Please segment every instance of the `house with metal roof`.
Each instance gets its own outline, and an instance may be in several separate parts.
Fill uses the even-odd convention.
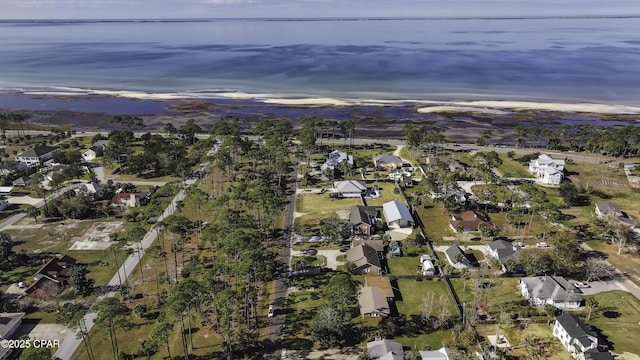
[[[592,329],[592,328],[576,315],[566,313],[556,317],[553,329],[553,335],[559,339],[564,347],[568,350],[575,359],[582,360],[612,360],[613,356],[607,351],[606,345],[602,344],[597,334]]]
[[[441,348],[437,350],[427,351],[419,351],[420,357],[421,360],[450,360],[454,359],[449,349],[445,347]]]
[[[412,227],[415,223],[407,205],[394,200],[383,204],[383,210],[386,221],[389,227],[401,228]]]
[[[564,160],[552,159],[549,155],[543,154],[536,159],[531,160],[529,166],[529,171],[533,173],[544,182],[548,184],[555,185],[560,184],[564,176],[564,168],[565,164]]]
[[[529,277],[520,279],[520,287],[522,295],[533,305],[541,306],[546,304],[550,304],[561,309],[575,309],[580,307],[583,302],[583,298],[580,292],[576,287],[563,277],[557,276],[541,276],[537,277]]]

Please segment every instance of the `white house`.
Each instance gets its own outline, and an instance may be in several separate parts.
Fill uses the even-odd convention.
[[[542,154],[536,159],[530,161],[529,167],[529,171],[533,173],[544,182],[548,184],[555,185],[560,184],[564,176],[564,167],[565,163],[564,160],[555,160],[546,154]]]
[[[521,293],[531,304],[541,306],[546,304],[550,304],[561,309],[575,309],[580,307],[583,302],[583,298],[579,290],[572,284],[563,277],[557,276],[540,276],[536,277],[521,278],[520,283]]]
[[[96,151],[95,151],[92,149],[85,149],[81,154],[81,155],[85,162],[86,161],[91,161],[95,159],[97,155]]]
[[[338,181],[334,182],[333,187],[333,192],[337,195],[343,197],[349,198],[358,197],[362,196],[367,189],[365,181],[355,180],[347,180],[345,181]]]
[[[16,160],[24,163],[28,166],[39,166],[47,160],[51,159],[54,155],[60,151],[60,147],[53,147],[42,145],[30,149],[16,156]]]
[[[354,164],[353,157],[344,152],[333,150],[329,155],[326,161],[321,166],[321,173],[323,177],[333,179],[335,174],[335,167],[343,161],[346,161],[349,167],[352,168]]]
[[[387,222],[390,227],[401,228],[412,227],[415,223],[407,205],[394,200],[383,204],[383,211]]]
[[[606,350],[606,346],[599,344],[599,339],[596,333],[581,319],[575,315],[566,313],[557,317],[553,329],[553,335],[559,339],[562,344],[571,354],[575,359],[582,360],[589,360],[587,359],[600,360],[613,359],[610,353]]]

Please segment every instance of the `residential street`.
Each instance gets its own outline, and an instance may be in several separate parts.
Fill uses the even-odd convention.
[[[127,278],[130,274],[134,272],[139,261],[138,253],[132,253],[125,261],[118,271],[107,284],[114,289],[119,285],[119,276],[123,279]],[[63,359],[71,359],[76,350],[81,344],[81,339],[74,336],[67,336],[61,343],[55,355],[57,357]],[[178,203],[184,199],[186,193],[183,188],[175,197],[163,213],[157,220],[158,223],[174,212]],[[146,249],[154,242],[158,235],[157,230],[152,229],[144,236],[141,243],[142,249],[139,257],[142,258]],[[94,322],[97,316],[95,312],[89,311],[84,318],[88,331],[90,331],[94,325]],[[101,300],[106,297],[113,297],[118,293],[113,291],[97,298],[96,302]],[[194,184],[197,179],[190,179],[186,181],[185,187]]]
[[[291,235],[293,231],[294,217],[297,187],[297,162],[293,170],[290,175],[290,185],[288,189],[287,204],[285,208],[283,225],[285,229],[279,252],[279,260],[284,264],[286,269],[279,278],[275,280],[273,305],[275,310],[275,314],[270,320],[267,338],[268,342],[265,347],[266,357],[270,359],[279,359],[284,358],[285,351],[283,351],[283,332],[285,321],[286,304],[288,295],[288,280],[287,273],[290,266],[291,246]]]

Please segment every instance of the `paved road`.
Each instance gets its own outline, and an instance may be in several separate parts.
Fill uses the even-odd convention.
[[[274,298],[273,303],[275,310],[275,314],[270,320],[267,337],[268,343],[266,347],[267,359],[279,359],[284,358],[286,351],[283,351],[283,332],[285,321],[285,313],[288,294],[288,279],[285,272],[282,277],[276,279],[274,289]],[[291,251],[291,234],[293,234],[294,217],[297,187],[296,183],[297,177],[297,164],[289,177],[291,181],[288,189],[287,204],[285,208],[284,221],[284,225],[285,233],[280,246],[279,254],[279,258],[282,263],[286,265],[287,271],[290,267]]]
[[[125,279],[134,272],[139,261],[138,253],[132,253],[124,262],[118,271],[112,278],[107,285],[115,289],[120,283],[120,278]],[[66,336],[54,356],[64,359],[71,359],[76,350],[81,344],[81,340],[73,336]],[[165,218],[173,213],[177,207],[178,202],[182,201],[187,194],[183,188],[174,198],[170,204],[158,218],[157,222],[161,221]],[[142,258],[146,249],[154,242],[158,235],[157,229],[152,229],[144,236],[141,243],[142,247],[140,251],[140,258]],[[87,331],[90,331],[94,325],[97,314],[91,310],[85,315],[84,319],[87,326]],[[103,298],[116,296],[117,292],[112,291],[97,298],[96,302],[102,300]],[[186,186],[194,184],[196,180],[192,179],[186,181]]]

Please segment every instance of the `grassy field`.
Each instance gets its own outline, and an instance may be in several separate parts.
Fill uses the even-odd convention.
[[[426,233],[429,239],[437,244],[445,244],[449,242],[443,242],[442,238],[454,236],[454,234],[449,225],[451,219],[448,209],[442,209],[441,204],[436,204],[435,207],[428,207],[423,210],[419,208],[416,210],[421,218],[425,228]]]
[[[387,258],[387,261],[391,275],[417,275],[420,263],[419,262],[419,257],[403,256],[399,257]],[[424,253],[428,253],[428,248],[424,247]]]
[[[376,184],[379,188],[380,198],[366,198],[367,206],[382,206],[384,203],[396,200],[397,201],[404,202],[404,199],[400,193],[394,193],[394,189],[396,189],[395,183],[381,182],[374,182],[376,183],[367,184],[367,188],[371,188]]]
[[[398,279],[397,284],[401,294],[401,300],[395,302],[399,313],[409,316],[421,316],[420,307],[423,297],[428,294],[433,293],[445,296],[448,301],[450,313],[452,317],[457,316],[457,311],[444,282],[436,280],[429,280],[417,281],[414,279]]]
[[[506,153],[500,153],[498,154],[503,163],[496,169],[505,177],[533,178],[534,178],[534,175],[528,171],[528,167],[526,167],[516,160],[508,157]]]
[[[361,198],[352,198],[336,199],[330,198],[328,193],[323,194],[307,193],[302,193],[297,196],[296,203],[296,211],[304,213],[308,213],[325,211],[348,210],[354,205],[362,205]]]
[[[547,343],[548,356],[546,358],[550,360],[569,360],[573,359],[570,353],[564,349],[559,340],[554,337],[552,333],[552,327],[545,324],[529,324],[526,328],[522,329],[521,327],[514,325],[502,325],[499,330],[500,335],[505,335],[510,344],[512,349],[507,351],[507,355],[513,356],[519,358],[526,356],[528,351],[524,344],[524,339],[538,339],[542,343]],[[478,325],[477,330],[479,335],[485,338],[490,335],[495,336],[497,330],[497,325]]]
[[[638,334],[640,334],[640,301],[627,292],[619,291],[611,291],[598,294],[593,296],[601,306],[593,313],[591,319],[585,321],[595,329],[603,334],[606,339],[612,346],[612,350],[617,353],[628,352],[634,353],[640,355],[638,344]]]
[[[482,287],[482,297],[486,299],[489,312],[497,312],[501,308],[507,311],[516,312],[522,306],[521,304],[524,299],[521,295],[518,285],[519,278],[486,278],[481,280],[481,283],[486,285]],[[473,300],[474,284],[474,280],[456,279],[450,279],[461,302],[469,304]]]
[[[294,223],[296,229],[296,233],[307,236],[318,235],[320,234],[320,223],[322,219],[334,216],[340,216],[336,211],[321,211],[319,212],[307,213],[299,217],[295,218]]]

